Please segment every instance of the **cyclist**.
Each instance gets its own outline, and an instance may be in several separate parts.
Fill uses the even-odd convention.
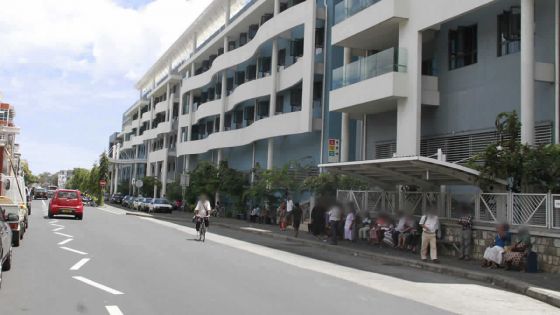
[[[194,210],[196,226],[197,233],[198,232],[200,228],[200,224],[201,224],[203,220],[206,227],[208,228],[209,224],[209,215],[211,212],[211,205],[206,195],[202,194],[199,198],[199,200]]]

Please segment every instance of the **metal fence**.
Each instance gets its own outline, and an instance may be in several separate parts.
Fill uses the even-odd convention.
[[[398,209],[414,215],[421,215],[429,211],[433,211],[443,218],[458,219],[466,210],[473,216],[475,221],[488,223],[507,222],[512,225],[521,225],[560,230],[560,194],[527,194],[505,193],[465,193],[461,194],[434,192],[403,192],[381,191],[362,191],[341,190],[337,191],[337,199],[342,202],[351,204],[362,214],[372,214],[383,212],[394,214]]]

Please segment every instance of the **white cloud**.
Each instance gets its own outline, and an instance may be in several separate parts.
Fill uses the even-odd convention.
[[[138,95],[133,86],[135,82],[178,37],[208,4],[212,0],[155,0],[143,5],[126,5],[128,0],[0,0],[0,90],[6,96],[4,100],[13,104],[17,110],[16,123],[22,130],[20,141],[24,157],[28,159],[33,171],[54,170],[76,166],[88,166],[105,149],[109,135],[120,128],[121,113],[134,102]]]

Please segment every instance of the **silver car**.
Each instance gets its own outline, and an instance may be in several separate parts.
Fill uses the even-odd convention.
[[[0,289],[2,285],[2,272],[7,271],[11,269],[12,255],[12,232],[10,227],[8,224],[8,220],[13,221],[18,221],[17,214],[7,214],[5,210],[0,209]]]

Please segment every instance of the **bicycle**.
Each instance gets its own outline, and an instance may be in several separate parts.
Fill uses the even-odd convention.
[[[203,218],[197,218],[197,220],[201,220],[199,230],[197,234],[198,234],[198,241],[206,242],[205,241],[205,236],[207,229],[206,225],[205,220],[209,218],[209,216],[207,216]]]

